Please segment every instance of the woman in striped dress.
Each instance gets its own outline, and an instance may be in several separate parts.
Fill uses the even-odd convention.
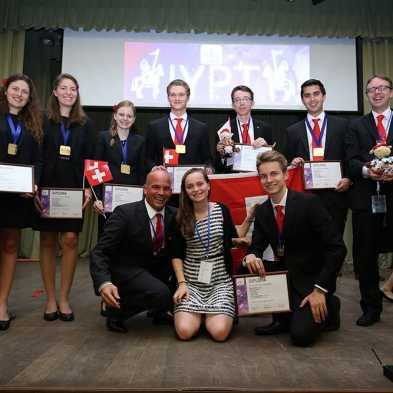
[[[231,277],[232,263],[230,249],[233,243],[242,243],[243,239],[239,239],[228,209],[222,204],[209,202],[210,184],[205,170],[194,168],[186,172],[182,181],[177,221],[178,228],[173,237],[173,257],[172,261],[178,284],[178,288],[174,295],[175,309],[175,327],[178,337],[183,340],[191,339],[199,330],[204,315],[206,328],[214,340],[223,341],[227,339],[231,331],[235,314],[234,290]]]

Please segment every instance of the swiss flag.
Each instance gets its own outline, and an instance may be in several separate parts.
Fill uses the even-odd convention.
[[[111,181],[113,178],[108,165],[108,162],[92,160],[85,160],[84,170],[84,174],[87,180],[91,186],[96,186],[103,183]]]
[[[175,149],[168,149],[164,148],[163,151],[163,161],[165,165],[178,165],[179,163],[179,155],[176,151]]]

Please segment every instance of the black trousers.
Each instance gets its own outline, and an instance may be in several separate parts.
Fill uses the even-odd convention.
[[[378,263],[379,249],[379,243],[382,236],[383,229],[386,224],[386,218],[384,214],[376,214],[366,211],[353,211],[352,217],[353,233],[353,254],[354,264],[359,276],[359,285],[361,297],[360,304],[363,312],[371,312],[379,314],[382,310],[382,295],[379,289],[379,267]]]
[[[118,288],[120,297],[120,309],[108,308],[108,317],[114,319],[125,320],[141,312],[148,310],[152,310],[155,312],[166,311],[172,308],[172,297],[174,290],[170,281],[170,273],[168,269],[158,271],[144,271],[136,277],[128,281],[115,284]]]

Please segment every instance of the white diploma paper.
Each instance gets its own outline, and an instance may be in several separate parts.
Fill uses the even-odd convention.
[[[250,172],[256,171],[256,162],[257,156],[261,153],[272,150],[272,146],[266,146],[260,147],[255,149],[252,145],[243,145],[239,144],[234,146],[241,151],[238,152],[234,152],[234,157],[233,170],[242,171],[252,171]]]
[[[290,307],[286,272],[279,272],[281,273],[267,274],[264,280],[261,277],[253,275],[245,276],[234,276],[235,282],[238,311],[238,315],[241,316],[252,314],[274,313],[283,312],[290,312]]]
[[[34,193],[34,166],[14,165],[0,163],[0,192],[28,193]]]
[[[175,194],[179,194],[181,191],[181,183],[184,175],[189,169],[196,168],[204,169],[204,166],[168,166],[167,169],[171,177],[172,183],[172,192]]]
[[[334,189],[342,178],[341,165],[340,161],[313,161],[309,162],[304,162],[304,179],[305,189],[309,190],[312,189]]]
[[[143,187],[131,186],[112,184],[104,184],[104,209],[105,213],[112,213],[117,206],[142,200],[143,196]]]
[[[82,218],[83,214],[82,212],[83,198],[83,189],[65,189],[43,188],[41,192],[40,200],[43,208],[41,214],[42,217],[47,218],[56,218],[75,219]]]

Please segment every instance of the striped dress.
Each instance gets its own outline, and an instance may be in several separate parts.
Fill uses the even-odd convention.
[[[193,237],[186,237],[186,255],[183,264],[184,274],[190,294],[188,302],[184,300],[179,304],[175,306],[175,313],[180,311],[207,314],[224,314],[234,317],[235,315],[234,292],[232,279],[227,272],[225,266],[223,250],[223,217],[221,208],[218,204],[214,204],[211,210],[209,263],[213,263],[212,276],[209,284],[202,283],[198,281],[198,275],[201,261],[203,260],[206,253],[204,245],[207,246],[208,232],[208,219],[197,220],[198,230],[204,244],[202,244],[196,232]]]

